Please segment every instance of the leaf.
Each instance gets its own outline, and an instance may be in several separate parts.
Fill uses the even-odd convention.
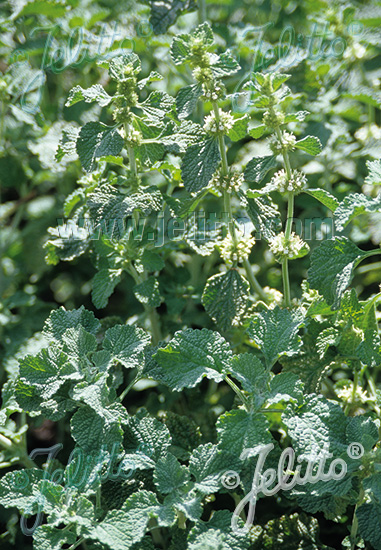
[[[316,518],[310,517],[303,513],[301,514],[294,513],[290,516],[286,515],[270,520],[255,538],[253,550],[275,550],[273,542],[277,540],[282,541],[281,545],[282,550],[294,550],[297,548],[301,550],[334,550],[324,545],[320,542],[318,537],[319,531],[319,523]]]
[[[366,258],[370,254],[362,251],[346,237],[336,237],[336,238],[325,241],[311,253],[311,266],[308,272],[308,281],[311,288],[319,291],[323,296],[327,303],[335,310],[339,307],[342,296],[352,280],[355,268],[362,259]]]
[[[92,281],[92,300],[96,308],[99,309],[105,308],[107,306],[109,297],[110,297],[118,283],[120,282],[122,271],[121,269],[108,269],[104,268],[97,272]]]
[[[312,484],[307,482],[304,486],[298,486],[293,490],[293,494],[297,495],[298,502],[303,509],[309,513],[315,513],[322,510],[327,518],[343,513],[348,504],[352,504],[356,497],[351,494],[353,478],[350,473],[358,471],[358,465],[355,460],[350,459],[347,453],[348,443],[346,432],[348,420],[339,404],[313,394],[306,397],[304,405],[296,404],[290,404],[282,416],[283,421],[288,429],[288,433],[292,440],[294,449],[300,461],[320,457],[323,451],[331,453],[333,459],[340,458],[348,462],[347,469],[348,473],[340,480],[318,481]]]
[[[175,102],[174,98],[163,91],[156,90],[151,92],[147,99],[142,103],[139,104],[139,106],[143,111],[147,118],[148,122],[159,125],[162,123],[162,119],[166,116],[166,114],[172,111]]]
[[[133,291],[135,296],[142,304],[146,305],[151,308],[155,308],[159,307],[163,300],[160,295],[159,287],[159,283],[156,277],[150,275],[146,280],[139,284],[133,287]]]
[[[249,129],[248,134],[255,139],[257,139],[263,136],[267,129],[266,125],[262,124],[255,127]]]
[[[189,479],[189,473],[187,468],[179,463],[175,456],[169,453],[166,456],[158,460],[154,474],[154,482],[159,492],[163,494],[168,494],[183,486]]]
[[[295,143],[295,147],[309,154],[314,156],[318,155],[321,151],[322,149],[322,145],[319,139],[315,136],[306,136],[306,137],[301,140],[300,140]]]
[[[239,457],[244,450],[267,444],[272,442],[272,437],[269,428],[268,420],[260,413],[247,412],[241,409],[236,409],[225,413],[218,418],[216,425],[218,436],[218,444],[220,448],[228,451]]]
[[[328,446],[335,457],[342,455],[347,455],[347,443],[346,432],[348,423],[353,420],[346,417],[339,403],[331,401],[320,395],[312,394],[305,397],[305,401],[302,406],[295,404],[290,404],[282,416],[283,420],[288,428],[288,431],[294,443],[296,452],[305,455],[323,449],[324,445]]]
[[[271,155],[269,156],[259,157],[255,157],[249,161],[245,169],[244,174],[245,181],[249,183],[261,183],[268,171],[276,167],[277,164],[275,156]]]
[[[381,532],[379,528],[381,517],[381,473],[377,472],[364,480],[363,484],[364,488],[371,496],[371,501],[360,506],[356,510],[356,515],[358,520],[359,532],[362,537],[371,544],[377,550],[381,549]]]
[[[106,331],[103,343],[103,348],[108,351],[113,359],[120,363],[126,368],[132,368],[142,366],[144,363],[144,350],[150,343],[151,338],[143,329],[129,325],[117,325],[110,328]]]
[[[203,135],[203,130],[201,126],[189,120],[183,120],[179,125],[168,123],[167,130],[160,137],[160,141],[165,147],[167,151],[176,154],[186,152],[187,148],[199,140],[201,135]]]
[[[136,467],[139,468],[139,461],[142,461],[144,466],[142,469],[150,468],[154,468],[159,459],[167,456],[171,445],[171,435],[166,425],[149,415],[145,409],[139,409],[137,414],[129,418],[128,425],[124,429],[124,447],[127,453],[127,457],[131,457],[136,463]]]
[[[254,394],[256,398],[263,397],[263,401],[268,389],[269,374],[260,360],[254,355],[250,353],[242,353],[233,356],[230,372],[240,383],[245,391]]]
[[[85,453],[96,453],[103,448],[111,450],[115,444],[118,448],[122,440],[122,430],[117,422],[112,422],[112,417],[108,421],[97,412],[100,412],[89,406],[85,406],[77,410],[73,416],[70,423],[72,437]]]
[[[60,340],[67,329],[74,328],[83,327],[85,331],[95,336],[100,328],[100,322],[95,317],[93,312],[86,310],[83,305],[79,309],[75,309],[68,311],[62,306],[61,307],[51,312],[45,323],[43,330],[43,334],[50,339]]]
[[[334,360],[335,352],[330,350],[327,351],[324,358],[320,360],[316,344],[322,329],[321,324],[314,320],[308,320],[308,329],[303,336],[303,343],[297,355],[290,357],[285,356],[281,357],[280,362],[283,368],[282,372],[297,375],[298,379],[301,380],[304,385],[306,393],[313,393],[319,391],[324,374],[330,367],[330,362]]]
[[[199,521],[191,530],[188,537],[188,550],[248,550],[250,546],[250,541],[248,536],[241,532],[236,533],[231,530],[232,513],[226,510],[218,510],[207,523]]]
[[[38,510],[38,499],[40,492],[38,485],[39,481],[44,478],[44,471],[37,469],[19,470],[6,473],[2,478],[0,482],[0,504],[6,508],[12,508],[16,507],[23,514],[34,515]]]
[[[250,197],[250,190],[248,190],[246,196],[242,193],[240,196],[242,205],[246,207],[247,213],[256,230],[255,236],[258,240],[262,238],[270,239],[280,232],[282,225],[281,216],[277,206],[274,204],[268,196]]]
[[[60,350],[56,345],[47,348],[43,348],[37,355],[29,355],[23,358],[20,362],[20,381],[32,385],[39,394],[41,400],[46,400],[52,397],[64,383],[66,378],[79,378],[74,367],[68,361],[67,355]],[[23,407],[26,408],[26,402]],[[16,395],[18,393],[16,388]]]
[[[56,153],[55,158],[59,163],[63,157],[67,155],[71,157],[77,158],[76,145],[80,129],[73,126],[69,126],[62,131],[62,135]]]
[[[91,171],[94,167],[95,161],[101,157],[109,155],[116,156],[120,153],[124,145],[124,140],[115,127],[110,127],[98,122],[89,122],[82,127],[78,135],[76,145],[76,149],[83,168],[87,171]]]
[[[232,127],[227,134],[230,139],[234,142],[238,141],[245,138],[247,135],[247,129],[248,121],[249,119],[247,115],[243,115],[245,116],[235,119],[235,120]]]
[[[230,269],[229,272],[216,274],[208,279],[202,296],[201,301],[207,313],[217,324],[223,331],[230,329],[233,324],[237,324],[246,310],[249,293],[249,283],[240,275],[236,269]]]
[[[174,337],[165,348],[159,349],[154,357],[162,369],[165,379],[165,383],[175,391],[180,391],[185,387],[193,387],[199,383],[204,377],[214,380],[218,382],[222,381],[229,366],[232,357],[232,353],[228,343],[216,332],[205,329],[200,330],[186,329],[185,330],[176,332]]]
[[[381,185],[381,160],[377,160],[373,161],[367,161],[366,163],[369,173],[367,177],[365,179],[365,183],[369,185],[373,184],[377,185]]]
[[[64,16],[66,12],[66,6],[63,4],[54,2],[47,0],[33,0],[25,4],[22,9],[17,14],[17,18],[30,15],[42,15],[51,18],[59,18]]]
[[[154,252],[146,248],[143,253],[141,257],[135,262],[141,264],[146,271],[159,271],[164,268],[165,263],[161,256]]]
[[[137,85],[140,91],[141,90],[152,82],[159,81],[163,80],[163,76],[158,73],[155,71],[151,71],[149,75],[145,78],[140,80],[137,84]]]
[[[301,403],[303,400],[303,392],[304,388],[302,383],[296,374],[281,371],[282,372],[274,376],[271,380],[269,387],[269,393],[266,400],[268,404],[278,403],[281,401],[295,401]]]
[[[109,70],[109,74],[111,78],[119,82],[122,82],[127,80],[131,77],[130,66],[133,70],[134,74],[138,74],[141,69],[141,63],[139,58],[134,52],[129,52],[122,55],[113,57],[109,60],[101,61],[102,67],[105,63]]]
[[[379,503],[370,504],[366,503],[357,509],[356,514],[358,521],[359,533],[366,541],[370,543],[375,550],[381,550],[381,533],[379,529],[379,526],[381,522],[381,507]]]
[[[306,117],[310,114],[309,111],[297,111],[299,112],[288,114],[286,114],[284,120],[284,124],[287,124],[291,122],[300,122],[304,121]]]
[[[351,417],[346,431],[348,441],[360,443],[364,448],[365,452],[370,452],[379,440],[379,433],[378,428],[376,424],[371,418],[362,416],[358,416],[354,417]]]
[[[176,107],[179,119],[183,119],[189,116],[193,112],[198,100],[202,93],[202,88],[201,84],[195,84],[181,88],[176,97]]]
[[[291,356],[297,354],[301,346],[301,340],[298,334],[299,329],[303,323],[303,319],[299,313],[291,312],[287,309],[281,309],[278,305],[274,309],[259,313],[251,322],[247,332],[249,336],[257,345],[261,351],[265,359],[266,368],[271,369],[274,364],[280,356],[284,355]]]
[[[189,146],[183,158],[181,169],[182,173],[182,177],[186,190],[192,193],[197,192],[206,187],[211,179],[219,164],[221,159],[217,140],[214,138],[207,138],[199,143]]]
[[[335,223],[339,231],[341,231],[356,217],[364,213],[368,213],[381,212],[381,195],[375,198],[369,197],[359,193],[351,193],[345,197],[343,201],[340,203],[335,211]]]
[[[89,532],[89,537],[115,550],[129,550],[133,545],[141,540],[146,532],[150,518],[156,518],[157,522],[160,527],[166,527],[172,525],[176,520],[176,515],[174,511],[169,508],[164,506],[159,503],[155,494],[144,490],[135,493],[128,498],[120,510],[115,510],[109,511],[103,521],[93,527]]]
[[[324,189],[316,188],[318,189],[304,189],[303,191],[316,199],[333,212],[335,212],[339,205],[339,201],[332,195]]]
[[[82,227],[79,227],[74,220],[70,219],[66,224],[55,227],[57,228],[48,227],[48,232],[52,237],[44,244],[44,248],[47,252],[45,258],[46,262],[51,265],[57,265],[60,260],[65,261],[70,261],[80,256],[86,252],[89,246],[89,239],[88,230]]]
[[[50,525],[42,525],[37,528],[33,534],[33,539],[35,547],[41,550],[61,550],[64,545],[73,545],[77,539],[77,535],[71,531],[67,531],[63,532],[63,530],[59,528],[54,527]]]
[[[182,35],[175,37],[172,42],[170,51],[173,62],[177,65],[183,63],[188,57],[190,53],[190,45],[191,39],[190,35]]]
[[[124,234],[125,228],[124,219],[135,211],[142,212],[143,215],[148,215],[152,210],[159,211],[162,205],[162,197],[160,192],[156,186],[141,189],[141,191],[127,195],[121,193],[111,185],[107,184],[103,184],[97,188],[94,192],[88,195],[87,203],[93,223],[108,234],[109,238],[119,238]]]
[[[221,54],[216,57],[212,56],[211,68],[213,75],[217,78],[233,75],[240,70],[240,65],[236,59],[229,50],[227,50]]]
[[[379,108],[381,101],[381,96],[380,92],[372,89],[365,86],[359,86],[349,92],[344,92],[342,97],[346,97],[357,100],[368,105],[375,106],[373,107]]]
[[[84,101],[88,103],[96,102],[102,107],[106,106],[112,101],[112,97],[107,94],[102,85],[96,84],[87,89],[84,89],[80,86],[75,86],[70,92],[67,100],[64,106],[68,107],[80,101]]]
[[[194,0],[144,0],[151,8],[150,22],[152,26],[154,34],[161,34],[166,33],[169,27],[174,24],[179,16],[189,11],[193,11],[196,7]]]
[[[192,453],[189,460],[189,471],[195,479],[195,488],[203,494],[206,495],[217,492],[221,489],[223,476],[226,471],[234,469],[240,470],[241,464],[239,457],[225,450],[221,450],[218,446],[208,442],[207,444],[198,446]]]

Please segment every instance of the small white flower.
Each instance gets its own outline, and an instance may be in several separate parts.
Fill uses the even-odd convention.
[[[270,147],[275,154],[279,154],[284,150],[291,151],[295,149],[296,139],[295,135],[286,131],[282,131],[282,138],[281,142],[275,137],[271,138],[269,143]]]
[[[269,241],[269,247],[271,251],[276,257],[280,258],[286,257],[289,259],[294,259],[302,256],[308,253],[309,249],[308,244],[303,241],[299,236],[294,233],[291,233],[290,237],[287,241],[285,235],[282,231]]]
[[[228,133],[231,128],[233,127],[235,118],[228,112],[220,111],[219,117],[220,119],[217,125],[217,123],[214,111],[209,115],[205,117],[204,126],[204,130],[209,133],[216,134],[220,132]]]
[[[371,125],[362,127],[357,130],[354,135],[357,140],[363,143],[364,143],[369,139],[381,139],[381,128],[375,124],[373,122]]]
[[[222,191],[226,191],[231,194],[233,191],[238,192],[243,184],[244,180],[243,174],[241,174],[235,170],[231,170],[227,176],[223,176],[220,169],[218,169],[213,176],[210,182],[210,185],[217,190]]]
[[[226,264],[230,268],[234,261],[240,263],[249,257],[251,250],[255,243],[255,239],[250,235],[237,235],[236,242],[234,242],[232,237],[230,232],[225,238],[219,245],[220,253]]]
[[[303,190],[307,183],[307,179],[305,175],[301,172],[296,170],[292,170],[291,174],[291,178],[292,179],[288,180],[287,175],[284,169],[283,169],[275,173],[268,186],[268,190],[276,190],[282,193],[289,191],[293,191],[297,193]]]

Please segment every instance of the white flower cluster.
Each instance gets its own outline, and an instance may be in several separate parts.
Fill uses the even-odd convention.
[[[292,170],[291,174],[291,178],[292,179],[288,180],[287,175],[284,169],[283,169],[274,174],[274,175],[270,182],[269,187],[274,190],[276,190],[283,193],[288,191],[292,191],[298,193],[302,191],[305,187],[307,183],[307,179],[305,175],[301,172],[296,170]]]
[[[364,143],[369,139],[381,139],[381,128],[375,124],[373,122],[371,125],[362,127],[357,130],[354,135],[357,140]]]
[[[213,90],[210,90],[204,83],[203,86],[203,96],[205,100],[216,101],[220,98],[223,93],[223,90],[221,85],[217,83],[216,83]]]
[[[245,235],[237,236],[236,242],[234,242],[232,237],[229,233],[225,238],[219,245],[221,255],[227,266],[230,267],[232,266],[234,262],[242,263],[244,259],[248,259],[250,252],[255,243],[255,238],[249,235]]]
[[[227,191],[227,193],[238,192],[243,184],[244,180],[243,174],[233,171],[226,176],[223,176],[220,169],[218,169],[213,176],[211,180],[210,185],[214,188],[219,191]]]
[[[271,251],[275,256],[280,257],[286,257],[289,259],[294,259],[300,257],[304,255],[309,251],[309,247],[299,236],[294,233],[291,233],[290,237],[287,241],[285,235],[283,232],[281,232],[269,241],[269,247]]]
[[[290,151],[294,150],[296,142],[296,138],[294,134],[283,130],[282,135],[282,143],[275,137],[270,141],[270,147],[275,154],[279,154],[284,150]]]
[[[335,392],[340,399],[346,402],[351,403],[353,398],[353,382],[351,381],[343,387],[339,389],[335,387]],[[365,403],[371,399],[367,394],[362,388],[358,386],[355,390],[355,402],[360,403]]]
[[[344,51],[344,59],[362,59],[364,56],[366,52],[366,47],[365,47],[360,43],[354,43],[348,48]]]
[[[218,125],[216,120],[215,113],[213,112],[205,118],[204,127],[204,131],[214,134],[222,133],[226,133],[233,127],[235,118],[228,112],[220,111],[220,119]]]
[[[269,307],[272,309],[277,305],[281,305],[283,300],[283,294],[277,290],[268,286],[264,286],[263,290],[267,297],[270,303]]]
[[[128,141],[132,144],[140,145],[141,144],[142,136],[141,132],[137,130],[133,129],[129,131],[130,132]]]

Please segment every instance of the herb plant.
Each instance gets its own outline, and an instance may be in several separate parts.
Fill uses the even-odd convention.
[[[0,211],[2,262],[0,326],[3,368],[0,419],[0,519],[4,527],[0,539],[5,548],[116,550],[195,550],[381,548],[380,366],[379,304],[381,181],[379,110],[379,46],[373,35],[377,19],[363,7],[303,3],[293,16],[295,25],[307,15],[315,22],[328,21],[346,48],[331,60],[328,46],[316,57],[301,43],[287,66],[282,45],[274,46],[270,57],[257,43],[254,61],[248,56],[252,18],[244,2],[210,5],[211,17],[202,0],[198,6],[191,2],[151,2],[131,9],[131,18],[147,14],[154,35],[138,37],[133,51],[123,51],[122,40],[111,46],[111,54],[85,64],[84,74],[73,65],[68,83],[57,73],[53,92],[57,106],[48,108],[33,62],[8,61],[1,78],[0,175],[6,199]],[[81,17],[81,2],[32,2],[6,6],[0,24],[12,49],[31,24],[29,17],[62,18],[56,40],[62,44]],[[264,445],[268,450],[265,469],[276,468],[288,448],[298,457],[286,472],[294,487],[271,494],[259,493],[253,514],[253,481]],[[88,2],[95,19],[119,14],[114,2]],[[351,75],[353,86],[334,94],[333,79],[345,69]],[[320,478],[321,460],[342,465],[345,476],[330,470],[329,480]],[[275,43],[289,8],[274,2],[280,14],[272,36]],[[39,256],[41,265],[27,257],[34,237]],[[361,23],[369,31],[358,39],[353,29]],[[9,171],[21,180],[12,195]],[[258,9],[260,23],[269,15]],[[117,15],[126,26],[126,14]]]

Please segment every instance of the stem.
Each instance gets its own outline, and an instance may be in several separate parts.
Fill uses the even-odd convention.
[[[205,20],[206,22],[206,0],[198,0],[198,18],[199,24],[202,24]]]
[[[74,550],[84,542],[84,537],[82,537],[72,545],[70,546],[68,550]]]
[[[101,510],[101,489],[100,485],[97,489],[96,494],[96,510]]]
[[[165,545],[161,531],[161,530],[157,523],[156,519],[152,518],[148,521],[148,526],[153,540],[155,544],[157,544],[163,548],[165,547]]]
[[[252,271],[252,270],[249,260],[244,258],[243,263],[249,281],[252,288],[264,302],[268,301],[267,297]],[[231,203],[231,195],[225,191],[224,194],[224,208],[229,217],[229,229],[233,242],[236,243],[237,239],[235,229]],[[228,176],[229,168],[227,159],[226,148],[223,134],[219,132],[218,137],[219,148],[221,156],[221,169],[223,176]],[[219,124],[220,118],[220,112],[218,104],[216,101],[212,102],[212,103],[217,125]]]
[[[359,376],[357,369],[356,369],[354,373],[353,387],[352,389],[351,400],[346,406],[344,410],[344,414],[348,415],[352,405],[354,405],[356,400],[356,393],[358,384]]]
[[[358,527],[358,521],[356,513],[358,506],[361,505],[365,494],[363,488],[361,487],[359,494],[359,498],[354,510],[350,536],[351,546],[351,550],[355,550],[356,546],[356,542]]]
[[[253,273],[251,265],[248,259],[244,259],[243,261],[244,269],[245,267],[247,277],[250,284],[252,288],[265,303],[266,304],[268,303],[268,299],[266,295],[258,281]]]
[[[152,334],[152,340],[154,345],[159,343],[160,340],[162,340],[162,337],[160,325],[159,316],[155,308],[149,308],[148,306],[147,310],[149,317],[151,326]]]
[[[137,176],[137,170],[135,154],[133,146],[129,145],[127,145],[127,150],[129,161],[131,171],[136,179]],[[125,123],[124,126],[125,130],[126,138],[128,138],[130,131],[130,127],[128,123]]]
[[[288,265],[288,259],[286,256],[282,262],[282,274],[284,294],[284,299],[286,307],[291,307],[291,296]],[[288,201],[287,216],[285,232],[285,237],[286,247],[291,235],[291,234],[294,211],[294,192],[288,192]],[[292,174],[291,166],[288,152],[282,147],[282,154],[288,181],[290,181]],[[282,135],[278,126],[275,131],[278,140],[281,146],[283,145]]]
[[[228,384],[233,390],[239,398],[245,407],[248,413],[249,411],[250,413],[250,405],[248,400],[241,390],[240,389],[231,378],[229,378],[226,374],[225,379],[225,380]]]
[[[373,403],[373,407],[375,411],[378,416],[381,416],[381,411],[380,407],[376,404],[378,399],[377,394],[377,389],[374,381],[372,377],[366,369],[365,370],[365,375],[369,388],[369,392],[374,401]]]
[[[12,462],[19,462],[27,468],[38,468],[34,461],[30,459],[27,453],[26,449],[23,448],[23,441],[19,444],[15,443],[4,435],[0,434],[0,447],[1,447],[11,452],[14,456],[15,460],[12,459]]]
[[[139,381],[141,377],[139,373],[138,375],[136,375],[130,383],[120,395],[119,397],[119,401],[122,402],[123,400],[135,384]]]

